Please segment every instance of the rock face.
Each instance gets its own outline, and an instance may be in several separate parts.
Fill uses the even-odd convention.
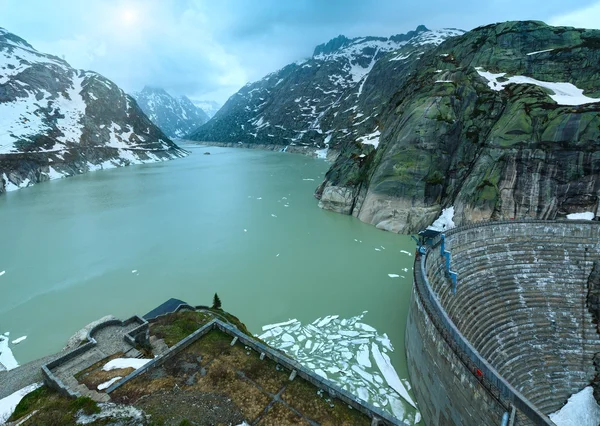
[[[382,229],[406,233],[413,232],[431,223],[445,207],[454,206],[456,225],[480,220],[522,218],[555,219],[570,213],[597,210],[600,191],[600,94],[600,31],[547,26],[543,23],[530,21],[496,24],[478,28],[459,37],[454,37],[422,54],[419,60],[390,83],[395,93],[387,98],[380,96],[378,102],[386,105],[377,117],[366,111],[373,123],[374,133],[345,141],[340,147],[341,153],[316,191],[321,207],[355,216]],[[372,83],[380,86],[389,80],[373,78],[391,59],[387,56],[374,65],[363,91]],[[368,144],[378,136],[379,144]]]
[[[112,82],[97,73],[72,69],[65,61],[53,56],[38,52],[24,40],[0,28],[0,193],[28,186],[39,182],[94,170],[147,162],[161,161],[185,156],[186,152],[173,144],[163,132],[150,122],[134,101]]]
[[[420,25],[415,31],[387,38],[379,37],[364,37],[352,39],[340,36],[316,48],[311,58],[288,65],[258,81],[247,85],[229,99],[213,118],[191,135],[191,140],[240,144],[251,144],[271,146],[310,146],[313,152],[320,150],[318,155],[325,156],[328,147],[335,151],[344,145],[360,140],[365,144],[377,144],[382,109],[401,83],[411,71],[418,58],[449,37],[462,34],[460,30],[431,31]]]
[[[201,109],[193,104],[188,98],[184,96],[177,98],[170,95],[164,90],[160,88],[154,88],[146,86],[141,92],[134,93],[133,96],[142,110],[143,110],[153,123],[157,125],[164,133],[173,138],[182,138],[195,130],[209,120],[209,116]]]

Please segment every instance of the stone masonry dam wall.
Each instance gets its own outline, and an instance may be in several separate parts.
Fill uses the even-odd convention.
[[[445,235],[445,250],[451,253],[451,270],[458,274],[456,293],[452,293],[452,283],[446,273],[446,259],[441,253],[440,236],[420,261],[415,262],[415,280],[406,334],[406,346],[410,376],[423,418],[427,425],[501,425],[503,413],[514,411],[514,424],[553,424],[546,416],[562,407],[570,395],[591,384],[596,375],[593,358],[600,350],[600,337],[587,304],[588,280],[595,260],[600,259],[600,223],[583,221],[511,221],[471,225],[447,231]]]

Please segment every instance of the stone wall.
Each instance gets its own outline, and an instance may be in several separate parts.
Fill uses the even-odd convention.
[[[511,221],[467,226],[446,233],[445,247],[452,254],[451,269],[458,274],[457,291],[453,293],[439,245],[432,248],[422,262],[415,264],[415,287],[407,327],[406,347],[411,378],[425,421],[429,424],[500,424],[501,412],[516,404],[519,424],[552,424],[544,415],[560,409],[570,395],[589,385],[595,376],[594,357],[600,350],[600,339],[586,302],[588,281],[594,260],[600,258],[600,223],[576,221]],[[423,309],[428,296],[431,307]],[[472,413],[489,418],[474,418]]]

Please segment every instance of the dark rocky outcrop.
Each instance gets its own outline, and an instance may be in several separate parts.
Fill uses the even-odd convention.
[[[451,38],[439,46],[424,53],[411,69],[394,82],[396,93],[388,99],[379,99],[387,105],[377,118],[377,129],[381,134],[379,146],[375,150],[359,138],[340,145],[341,153],[316,192],[322,207],[355,216],[382,229],[408,233],[430,224],[444,207],[455,206],[455,224],[462,224],[479,220],[521,218],[555,219],[575,212],[596,211],[600,192],[600,103],[569,105],[562,98],[558,104],[551,96],[552,91],[539,85],[539,81],[571,83],[590,97],[600,97],[600,31],[548,26],[540,22],[507,22],[478,28],[462,36]],[[503,84],[509,76],[525,76],[538,80],[537,84]],[[375,66],[372,74],[386,62],[380,60]]]
[[[185,156],[186,152],[170,141],[168,137],[147,118],[137,105],[134,99],[127,95],[115,84],[97,73],[72,69],[68,63],[54,56],[38,52],[24,40],[0,28],[0,193],[55,178],[82,173],[89,171],[132,164],[166,160]]]
[[[175,138],[181,138],[187,135],[208,121],[209,117],[203,110],[192,103],[187,97],[183,96],[176,98],[167,93],[164,89],[145,86],[142,91],[132,94],[140,107],[150,119],[157,126],[170,137]]]

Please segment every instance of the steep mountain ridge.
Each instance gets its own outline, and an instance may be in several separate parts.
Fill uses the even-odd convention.
[[[186,156],[185,152],[172,143],[166,135],[150,122],[134,101],[112,82],[97,73],[72,69],[68,63],[57,57],[38,52],[23,39],[0,28],[0,193],[28,186],[41,181],[82,173],[89,171],[132,164],[166,160]]]
[[[229,99],[213,118],[191,135],[191,139],[199,141],[214,141],[235,144],[247,144],[303,147],[313,151],[330,147],[336,150],[343,143],[377,131],[377,115],[381,102],[392,94],[395,86],[394,81],[409,71],[416,59],[425,52],[449,37],[464,33],[454,29],[431,31],[420,25],[415,31],[390,37],[363,37],[352,39],[341,36],[315,48],[313,57],[288,65],[258,81],[247,85]],[[378,65],[384,57],[387,62],[387,67]],[[372,84],[377,81],[390,80],[382,84]]]
[[[187,97],[183,96],[176,98],[167,93],[164,89],[145,86],[141,92],[137,92],[132,94],[140,107],[150,119],[155,124],[170,137],[175,138],[181,138],[187,135],[209,120],[208,115],[201,109],[192,103]]]
[[[600,73],[600,31],[548,26],[541,22],[528,21],[496,24],[478,28],[462,36],[453,38],[424,54],[400,83],[380,117],[380,145],[368,148],[360,139],[347,143],[316,193],[322,207],[355,216],[380,228],[395,232],[413,232],[431,223],[445,207],[455,206],[455,223],[462,224],[478,220],[524,218],[553,219],[571,213],[586,211],[596,212],[600,198]]]
[[[221,105],[215,101],[197,100],[191,102],[197,107],[204,111],[209,118],[209,119],[213,117],[218,112],[221,107]]]

